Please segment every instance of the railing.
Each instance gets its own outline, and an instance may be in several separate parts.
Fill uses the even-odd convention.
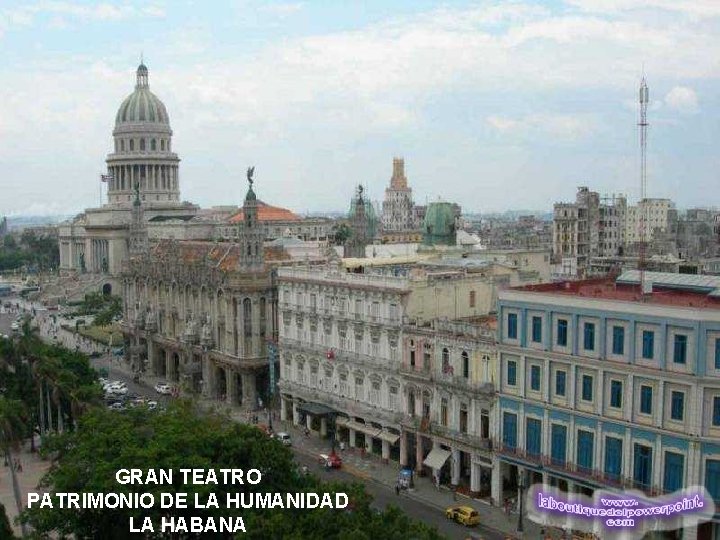
[[[355,274],[324,269],[319,268],[309,269],[297,267],[288,267],[278,269],[278,277],[281,281],[284,279],[294,279],[315,282],[321,281],[328,284],[334,284],[351,287],[356,286],[365,286],[394,289],[400,291],[409,291],[409,280],[406,278],[393,276],[369,274]]]
[[[462,321],[456,321],[442,318],[432,320],[432,328],[438,332],[445,332],[460,335],[464,335],[493,342],[496,340],[496,332],[490,328],[474,323]]]
[[[281,339],[281,345],[285,343],[295,346],[308,353],[316,354],[320,352],[325,355],[328,350],[332,350],[334,355],[334,360],[341,360],[353,365],[357,365],[375,369],[380,368],[395,373],[399,371],[397,363],[393,362],[388,359],[379,359],[370,355],[348,351],[318,344],[313,344],[293,338],[283,336]]]

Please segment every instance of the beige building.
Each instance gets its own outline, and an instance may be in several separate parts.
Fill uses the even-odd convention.
[[[627,208],[626,234],[626,243],[632,244],[641,242],[643,237],[643,220],[645,220],[645,242],[651,242],[656,234],[669,232],[672,228],[675,221],[677,221],[677,212],[675,208],[675,204],[669,199],[649,198],[641,201],[635,206],[631,206]]]

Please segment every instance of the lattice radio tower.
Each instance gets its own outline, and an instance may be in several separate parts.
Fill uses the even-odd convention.
[[[645,202],[647,187],[647,132],[648,128],[647,113],[647,108],[649,101],[649,92],[645,76],[643,75],[639,91],[640,117],[638,124],[640,133],[640,150],[641,154],[640,167],[640,198],[639,205],[641,206],[640,219],[640,237],[639,256],[640,286],[642,296],[646,293],[645,275],[646,257],[648,206]]]

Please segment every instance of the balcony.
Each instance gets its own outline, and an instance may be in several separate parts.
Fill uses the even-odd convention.
[[[466,445],[488,450],[492,450],[493,447],[491,439],[483,437],[477,434],[473,434],[454,429],[448,426],[444,426],[438,422],[428,420],[428,430],[423,430],[431,434],[450,439],[466,444]]]
[[[399,367],[400,373],[413,377],[429,381],[431,378],[431,370],[429,366],[424,366],[420,367],[416,366],[412,366],[407,364],[400,364]]]

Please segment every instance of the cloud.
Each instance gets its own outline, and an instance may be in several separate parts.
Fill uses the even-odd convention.
[[[486,118],[486,122],[499,133],[510,135],[537,135],[541,136],[548,135],[563,139],[570,140],[578,139],[592,134],[598,128],[598,122],[594,117],[587,115],[555,114],[533,114],[518,118],[513,118],[504,116],[492,115]]]
[[[264,12],[281,18],[290,16],[302,10],[304,6],[304,2],[290,2],[286,3],[275,3],[262,5],[260,9]]]
[[[666,105],[672,109],[676,110],[682,113],[690,114],[698,112],[698,99],[695,91],[691,88],[683,86],[675,86],[667,93],[664,99]]]
[[[689,1],[667,0],[566,0],[566,3],[588,12],[608,14],[616,14],[630,11],[645,10],[660,10],[688,15],[697,18],[720,17],[720,4],[715,0],[695,0]]]

